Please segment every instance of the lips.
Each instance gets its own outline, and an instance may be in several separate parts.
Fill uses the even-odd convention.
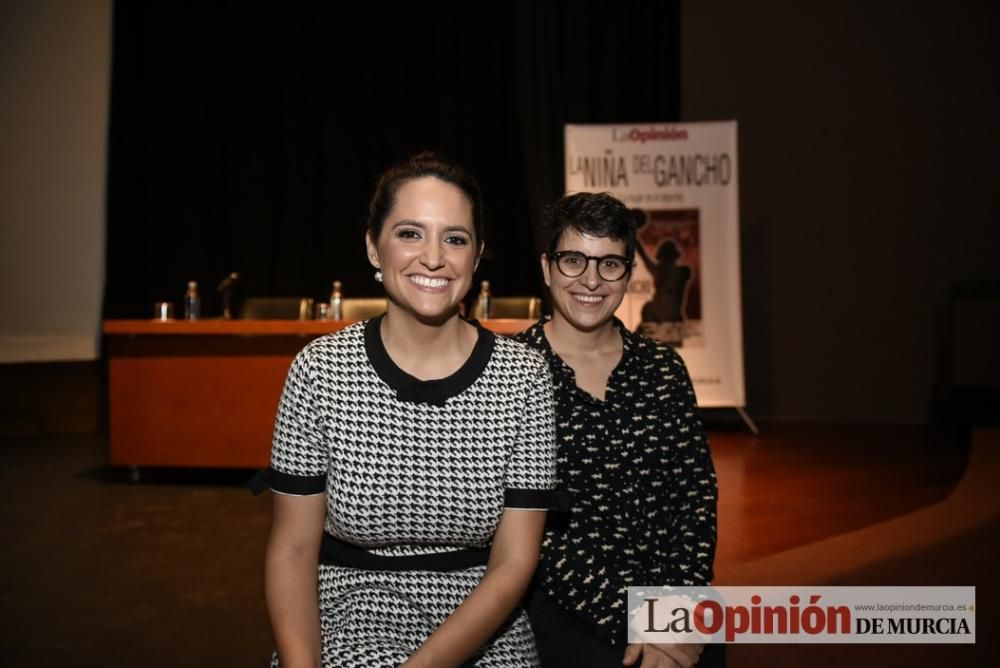
[[[598,304],[605,299],[605,295],[593,295],[571,294],[574,300],[582,304],[591,305]]]

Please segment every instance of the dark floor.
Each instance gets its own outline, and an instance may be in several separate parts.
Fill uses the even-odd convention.
[[[126,471],[107,469],[107,441],[94,436],[0,437],[0,521],[7,532],[0,558],[0,666],[264,666],[272,647],[263,606],[262,558],[269,520],[269,497],[252,497],[243,486],[251,471],[145,470],[141,483],[128,483]],[[736,429],[714,431],[711,437],[721,488],[719,567],[785,550],[823,537],[850,532],[933,503],[948,495],[963,474],[966,453],[929,438],[921,429],[784,425],[771,427],[760,439]],[[954,574],[943,574],[941,584],[978,584]]]
[[[151,475],[139,485],[126,482],[124,472],[106,470],[107,444],[103,438],[80,436],[7,440],[2,445],[0,520],[7,534],[0,562],[4,580],[0,602],[0,666],[261,666],[267,663],[271,645],[263,604],[262,558],[269,522],[269,498],[251,496],[241,484],[249,478],[250,472],[195,473],[176,471]]]

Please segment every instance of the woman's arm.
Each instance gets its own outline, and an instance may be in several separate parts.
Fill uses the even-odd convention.
[[[475,654],[508,618],[522,598],[537,565],[546,515],[544,511],[507,508],[504,512],[495,535],[485,576],[465,600],[433,633],[403,665],[407,668],[458,666]]]
[[[717,481],[706,436],[698,415],[694,390],[685,366],[675,350],[663,348],[666,360],[662,370],[665,378],[674,380],[669,410],[671,427],[661,442],[663,449],[659,469],[664,475],[650,502],[659,507],[671,509],[668,529],[654,547],[654,553],[648,557],[647,582],[675,586],[707,586],[711,582],[716,542]],[[625,665],[641,668],[675,667],[687,668],[697,663],[704,647],[701,643],[675,644],[631,644],[627,646],[623,660]]]
[[[326,495],[294,496],[275,493],[273,497],[273,520],[265,557],[265,588],[268,612],[278,654],[283,668],[319,668],[321,659],[321,647],[317,577],[320,546],[323,533],[326,510]]]
[[[699,417],[693,385],[681,358],[673,349],[665,349],[666,359],[662,373],[673,382],[669,412],[671,426],[660,440],[662,451],[658,469],[662,473],[661,482],[651,500],[657,507],[670,509],[668,531],[661,534],[647,570],[650,583],[674,586],[706,586],[711,583],[717,538],[717,480],[707,439]]]
[[[644,245],[640,239],[636,239],[636,251],[645,263],[650,274],[655,275],[659,264],[649,256],[645,249]]]

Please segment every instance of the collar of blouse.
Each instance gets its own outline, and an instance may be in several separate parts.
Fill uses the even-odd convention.
[[[541,350],[552,368],[557,391],[568,391],[590,403],[601,405],[614,403],[616,382],[624,375],[632,364],[640,343],[640,336],[629,331],[617,317],[613,318],[613,323],[623,340],[623,349],[622,358],[610,374],[608,381],[608,391],[604,402],[577,387],[573,369],[554,351],[544,333],[544,324],[550,319],[546,317],[539,321],[526,332]]]

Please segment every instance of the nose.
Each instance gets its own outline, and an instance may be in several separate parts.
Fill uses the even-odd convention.
[[[420,257],[420,263],[430,270],[435,270],[443,266],[442,253],[440,247],[435,243],[430,242],[425,244]]]
[[[592,290],[597,288],[601,281],[598,271],[597,263],[597,259],[588,259],[586,269],[581,279],[585,286]]]

